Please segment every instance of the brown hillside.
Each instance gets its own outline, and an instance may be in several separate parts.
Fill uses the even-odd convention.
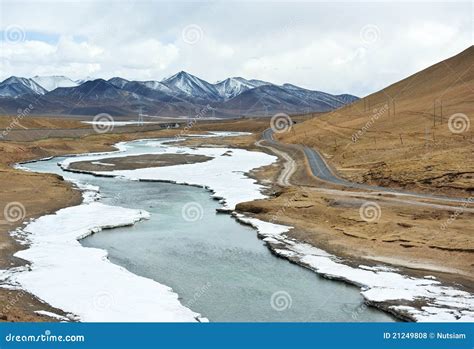
[[[380,91],[370,95],[349,106],[311,119],[303,123],[295,125],[291,131],[276,136],[282,141],[289,143],[302,143],[318,149],[336,169],[341,176],[357,181],[399,187],[406,187],[413,190],[428,191],[437,191],[465,196],[474,189],[473,133],[474,123],[474,45],[457,55],[423,70]]]

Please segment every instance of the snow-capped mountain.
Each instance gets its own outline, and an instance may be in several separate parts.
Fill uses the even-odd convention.
[[[161,82],[172,90],[183,93],[185,95],[193,97],[198,99],[212,101],[216,101],[220,99],[220,95],[215,86],[197,77],[183,71],[182,71]]]
[[[131,90],[132,86],[138,87],[139,84],[144,87],[152,90],[159,91],[172,94],[173,90],[168,87],[164,84],[158,81],[150,80],[152,81],[130,81],[119,77],[115,77],[108,80],[108,82],[117,87],[122,89]]]
[[[107,81],[111,84],[115,86],[115,87],[122,88],[130,81],[119,77],[115,77],[108,80]]]
[[[122,89],[140,97],[149,99],[153,101],[170,102],[176,99],[176,94],[167,87],[163,85],[163,87],[152,84],[147,84],[142,82],[136,81],[130,81],[123,86]],[[147,87],[147,85],[153,87],[153,88]],[[166,88],[166,92],[162,90]]]
[[[171,89],[163,83],[158,81],[152,81],[154,80],[150,81],[139,81],[139,83],[148,88],[153,90],[166,92],[167,93],[171,93],[174,91]]]
[[[348,100],[339,96],[319,91],[310,90],[293,85],[288,83],[281,86],[287,91],[291,91],[293,95],[297,96],[303,100],[309,101],[318,102],[325,104],[331,109],[337,108],[347,104]]]
[[[52,113],[56,114],[93,115],[102,112],[108,112],[117,115],[135,115],[139,109],[150,115],[180,116],[187,115],[195,115],[196,111],[207,105],[211,105],[214,116],[227,117],[272,115],[279,112],[290,113],[307,113],[333,110],[358,99],[354,96],[346,94],[337,95],[306,89],[290,84],[278,85],[255,79],[248,80],[241,77],[234,77],[212,84],[191,74],[182,71],[161,81],[132,81],[117,76],[106,81],[102,79],[86,79],[75,81],[63,76],[50,76],[29,78],[11,77],[0,83],[0,107],[5,111],[13,112],[28,102],[38,102],[34,112],[45,114]]]
[[[339,95],[335,95],[339,101],[341,101],[344,105],[346,104],[350,104],[358,100],[359,98],[353,95],[349,94],[341,94]]]
[[[78,85],[77,83],[70,79],[64,76],[36,76],[30,79],[32,80],[49,92],[59,87],[73,87]]]
[[[128,97],[129,93],[128,92],[116,87],[110,83],[102,79],[97,79],[92,81],[88,81],[78,86],[69,88],[58,88],[48,93],[45,97],[48,98],[56,98],[61,97],[79,101],[84,102],[90,101],[113,100],[120,103],[122,97],[123,98]]]
[[[0,83],[0,96],[5,97],[16,97],[24,95],[44,95],[47,91],[31,79],[13,76]]]
[[[271,85],[271,84],[263,81],[257,80],[252,80],[250,81],[240,77],[231,77],[219,82],[214,85],[217,90],[222,98],[226,99],[230,99],[242,93],[243,92],[253,88],[265,85]]]
[[[232,110],[238,110],[243,115],[272,115],[276,113],[282,112],[290,114],[297,113],[323,112],[333,110],[358,99],[357,97],[349,95],[344,95],[338,96],[318,91],[307,90],[290,84],[285,84],[281,86],[268,84],[249,89],[228,100],[224,103],[225,107]]]
[[[96,80],[92,77],[88,76],[82,79],[78,79],[73,81],[78,85],[80,85],[86,82]]]
[[[248,80],[248,82],[256,87],[258,87],[266,85],[273,85],[273,84],[268,82],[256,79],[250,79],[252,80]]]

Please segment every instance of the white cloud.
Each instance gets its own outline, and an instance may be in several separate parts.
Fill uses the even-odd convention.
[[[88,76],[108,78],[119,75],[129,79],[161,79],[183,69],[213,82],[231,76],[263,79],[278,83],[288,82],[310,88],[336,93],[346,92],[361,95],[374,91],[459,52],[472,44],[472,30],[471,7],[470,3],[323,3],[317,2],[285,3],[281,2],[205,3],[96,1],[76,2],[17,2],[0,0],[1,30],[13,25],[24,30],[26,40],[16,43],[2,42],[0,69],[0,78],[16,75],[23,76],[63,74],[75,79]],[[183,40],[183,29],[192,25],[200,29],[198,40],[190,45],[189,40]]]

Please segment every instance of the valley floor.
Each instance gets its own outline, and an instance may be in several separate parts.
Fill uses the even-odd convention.
[[[352,263],[369,265],[381,262],[401,268],[407,274],[417,276],[432,275],[449,284],[456,283],[460,287],[472,292],[474,288],[474,278],[472,274],[474,243],[472,231],[473,204],[464,205],[406,196],[347,189],[319,181],[312,177],[303,154],[283,148],[274,149],[260,140],[262,131],[268,127],[268,120],[239,120],[219,123],[199,123],[185,133],[219,130],[255,132],[250,136],[208,139],[195,138],[187,141],[187,145],[208,145],[238,147],[274,153],[280,158],[280,163],[256,170],[250,174],[268,187],[269,199],[239,204],[236,209],[264,220],[294,226],[288,236],[306,242],[346,259]],[[1,157],[0,164],[0,205],[2,209],[12,202],[19,202],[25,207],[24,220],[34,218],[80,202],[80,194],[56,176],[21,172],[10,167],[13,163],[57,155],[109,150],[115,142],[143,138],[167,137],[182,134],[182,130],[149,130],[146,126],[121,129],[123,133],[94,134],[81,128],[76,135],[68,134],[66,138],[59,133],[45,128],[37,138],[26,130],[28,142],[23,142],[17,133],[15,140],[0,142]],[[53,320],[33,311],[44,310],[62,314],[59,310],[51,308],[34,297],[22,291],[0,289],[1,321],[49,321]],[[21,248],[8,233],[21,224],[20,220],[11,222],[3,220],[0,225],[0,269],[23,266],[23,262],[12,255]],[[361,205],[368,202],[375,204],[377,219],[366,222],[360,212]],[[134,162],[120,166],[138,166]]]
[[[380,262],[402,268],[409,274],[416,276],[431,274],[449,283],[454,282],[459,283],[469,290],[474,290],[474,277],[472,273],[474,240],[472,233],[472,220],[474,216],[474,202],[462,203],[389,193],[365,191],[341,187],[317,180],[311,175],[303,153],[289,149],[280,148],[274,153],[282,158],[280,164],[257,170],[252,175],[264,184],[271,185],[269,199],[238,204],[237,210],[261,219],[294,227],[288,235],[297,240],[309,243],[339,256],[344,257],[356,264],[360,263],[369,264]],[[273,151],[267,147],[263,148],[258,134],[238,139],[219,140],[215,138],[215,143],[230,142],[239,147],[246,147],[256,150]],[[360,210],[365,204],[374,209],[375,217],[364,217]],[[290,157],[290,181],[287,171],[281,170],[287,161]],[[197,145],[203,141],[196,139],[186,143]]]

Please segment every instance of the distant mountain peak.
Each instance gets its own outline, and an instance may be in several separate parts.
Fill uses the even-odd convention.
[[[108,82],[117,87],[122,88],[130,81],[120,77],[114,77],[110,79],[109,78]]]
[[[13,76],[0,83],[0,107],[10,111],[23,100],[37,100],[39,95],[42,101],[42,107],[38,107],[34,112],[43,113],[93,115],[104,110],[122,115],[131,115],[143,110],[148,114],[173,116],[193,115],[206,104],[211,106],[215,114],[226,117],[234,117],[244,115],[262,116],[283,112],[290,114],[317,111],[327,111],[340,107],[358,98],[350,95],[336,95],[305,89],[289,83],[280,86],[269,82],[255,79],[246,79],[240,76],[230,77],[213,84],[182,70],[162,81],[151,80],[143,81],[128,80],[118,76],[105,80],[101,78],[95,79],[88,77],[82,80],[74,81],[63,75],[36,76],[31,79]]]
[[[231,77],[219,82],[214,85],[224,99],[230,99],[248,90],[258,87],[266,85],[273,85],[270,83],[258,80],[248,80],[244,78],[240,77]]]
[[[38,84],[32,79],[24,78],[23,77],[11,76],[0,83],[0,96],[7,97],[17,97],[23,95],[42,95],[48,91]]]
[[[186,95],[205,100],[215,101],[220,99],[219,93],[215,87],[211,84],[206,81],[184,71],[181,71],[167,79],[161,82],[168,87],[173,90],[177,90]]]
[[[59,87],[73,87],[78,85],[77,83],[70,79],[62,75],[54,75],[50,76],[35,76],[31,79],[34,81],[39,85],[43,87],[48,92],[53,90]]]

